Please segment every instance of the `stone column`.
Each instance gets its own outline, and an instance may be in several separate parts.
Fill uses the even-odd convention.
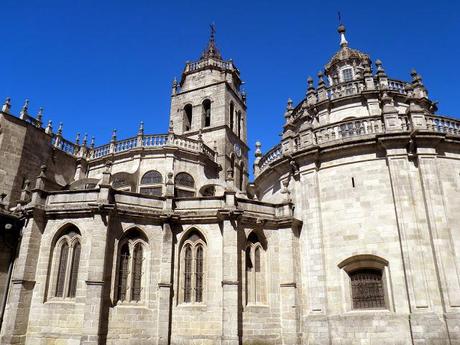
[[[23,235],[18,256],[16,260],[12,276],[8,301],[6,312],[2,328],[2,335],[0,339],[1,344],[25,344],[32,296],[35,283],[36,266],[38,259],[41,237],[45,227],[46,222],[42,211],[36,208],[34,215],[23,229]]]
[[[171,327],[171,305],[172,301],[171,297],[172,283],[173,244],[173,235],[171,225],[168,221],[163,224],[163,230],[161,252],[160,275],[158,286],[159,290],[158,297],[157,333],[157,345],[165,345],[169,344],[169,339]]]
[[[297,288],[297,272],[295,272],[296,266],[294,262],[295,258],[295,242],[296,240],[293,233],[293,229],[289,228],[279,229],[280,242],[281,244],[279,248],[280,286],[280,302],[281,320],[282,344],[298,344],[299,340],[297,336],[298,328],[296,288]]]
[[[238,248],[237,231],[235,223],[228,218],[222,221],[223,239],[223,264],[222,291],[222,345],[239,345],[238,322],[238,315],[239,311],[238,298],[239,291],[238,270]]]
[[[104,343],[106,334],[102,330],[104,329],[103,322],[104,313],[103,312],[105,284],[110,284],[110,280],[105,280],[105,269],[107,265],[106,259],[108,230],[108,216],[102,214],[94,216],[93,222],[90,223],[91,229],[88,233],[90,234],[90,254],[88,260],[90,264],[88,267],[88,274],[86,282],[86,294],[83,323],[82,328],[82,335],[80,344],[85,345],[96,345]]]

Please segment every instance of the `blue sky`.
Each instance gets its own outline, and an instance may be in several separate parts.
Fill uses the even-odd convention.
[[[249,145],[252,149],[256,140],[262,141],[264,152],[279,141],[286,101],[290,96],[297,104],[305,95],[307,75],[315,76],[339,47],[337,11],[341,11],[350,46],[370,54],[373,60],[381,59],[388,76],[409,81],[410,70],[415,67],[421,75],[432,99],[439,101],[439,114],[458,116],[460,95],[458,60],[460,53],[460,4],[456,1],[265,1],[116,1],[33,1],[1,0],[0,98],[12,97],[13,113],[18,113],[25,98],[30,98],[30,110],[34,115],[40,106],[45,106],[45,121],[52,119],[56,130],[58,122],[64,122],[64,137],[73,140],[77,132],[95,135],[97,144],[108,142],[113,128],[117,128],[119,139],[135,135],[140,121],[145,121],[146,133],[162,133],[167,131],[171,82],[175,76],[179,78],[186,60],[196,60],[205,46],[209,35],[209,24],[215,21],[217,28],[216,42],[225,58],[232,58],[240,70],[248,97],[248,121]]]

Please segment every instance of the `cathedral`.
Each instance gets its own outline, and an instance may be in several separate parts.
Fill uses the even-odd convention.
[[[132,137],[123,140],[114,130],[110,142],[97,147],[86,135],[71,141],[64,137],[63,128],[44,121],[42,108],[32,116],[28,100],[16,114],[8,97],[0,111],[0,344],[8,345],[215,345],[460,345],[460,121],[439,114],[420,76],[414,69],[406,82],[388,77],[382,62],[348,45],[344,25],[340,25],[337,51],[316,76],[307,80],[305,97],[299,104],[287,103],[280,143],[266,151],[256,142],[252,167],[248,159],[246,98],[239,70],[233,61],[225,59],[216,45],[213,29],[201,57],[185,65],[180,79],[172,83],[170,117],[164,134],[147,134],[142,123]]]

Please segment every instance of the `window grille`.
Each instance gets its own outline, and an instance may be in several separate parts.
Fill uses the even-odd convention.
[[[73,298],[76,294],[76,290],[78,278],[78,274],[79,264],[81,252],[81,246],[79,242],[78,242],[74,244],[73,250],[71,268],[70,276],[69,289],[67,297]]]
[[[363,269],[365,270],[360,270],[350,273],[351,284],[352,288],[353,308],[358,309],[385,308],[385,298],[382,275],[382,271],[369,269]]]
[[[123,301],[126,299],[127,287],[128,277],[129,271],[128,267],[129,263],[129,248],[128,244],[125,244],[121,249],[120,262],[119,266],[118,279],[118,300]]]
[[[67,243],[63,243],[61,247],[61,251],[60,255],[58,271],[55,296],[58,297],[63,297],[65,280],[67,264],[68,257],[69,247]]]
[[[144,195],[159,196],[163,195],[162,194],[162,187],[141,187],[140,189],[140,193]]]
[[[344,82],[347,82],[353,80],[353,75],[352,70],[351,68],[347,68],[342,71],[343,79]]]
[[[154,171],[150,171],[144,174],[141,180],[141,184],[143,185],[150,184],[161,184],[162,182],[162,175],[158,171],[152,170]]]
[[[132,286],[132,290],[131,301],[140,301],[141,297],[141,292],[142,272],[143,254],[143,250],[142,246],[139,242],[134,248],[133,257],[133,269]]]
[[[177,174],[175,180],[176,185],[181,186],[192,188],[194,188],[194,180],[192,176],[186,173],[182,172],[182,173]]]

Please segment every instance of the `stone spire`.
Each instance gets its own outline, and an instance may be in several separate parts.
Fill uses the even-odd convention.
[[[215,24],[211,24],[210,27],[210,36],[207,47],[206,48],[203,52],[201,58],[204,59],[211,58],[215,58],[220,60],[223,58],[222,57],[215,43],[215,32],[216,32],[215,28]]]
[[[337,30],[340,36],[340,46],[343,47],[347,47],[348,45],[348,41],[346,39],[345,35],[346,29],[344,25],[342,24],[340,24]]]

